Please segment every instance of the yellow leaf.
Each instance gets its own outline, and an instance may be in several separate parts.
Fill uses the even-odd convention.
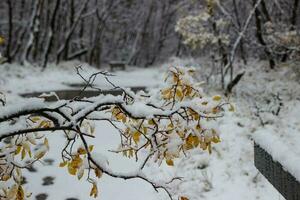
[[[41,118],[36,116],[37,117],[32,117],[29,119],[35,123],[39,121],[40,119],[41,121]]]
[[[174,83],[175,83],[179,82],[179,75],[177,74],[175,74],[174,73],[173,78]]]
[[[126,121],[126,115],[124,113],[120,113],[116,115],[116,119],[125,123]]]
[[[98,195],[98,191],[97,186],[94,182],[93,185],[93,186],[90,192],[90,196],[96,198]]]
[[[19,185],[16,196],[16,200],[24,200],[24,191],[21,185],[20,187]]]
[[[28,142],[24,142],[22,143],[23,149],[25,149],[28,153],[31,158],[31,151],[30,146]]]
[[[212,152],[212,150],[211,143],[208,144],[208,149],[210,155]]]
[[[146,134],[147,134],[148,130],[147,127],[143,127],[143,133]]]
[[[235,108],[231,103],[229,109],[230,112],[234,112],[235,110]]]
[[[198,146],[200,142],[199,138],[196,136],[194,136],[190,134],[186,139],[186,149],[188,150],[194,148]]]
[[[18,176],[21,176],[21,169],[20,168],[16,168],[16,172]]]
[[[193,119],[197,121],[200,119],[200,115],[198,113],[191,109],[188,109],[188,112],[190,116],[192,116]]]
[[[141,133],[137,131],[133,133],[132,137],[135,143],[137,144],[140,140]]]
[[[71,163],[68,163],[68,170],[69,174],[74,175],[76,175],[77,169],[73,167]]]
[[[37,160],[42,158],[46,153],[46,151],[39,151],[34,155],[34,159],[36,159]]]
[[[94,145],[90,145],[89,148],[89,152],[92,152],[94,148]]]
[[[130,149],[129,152],[129,157],[128,155],[129,159],[131,156],[132,158],[134,153],[133,149]]]
[[[174,124],[173,123],[169,123],[168,126],[169,129],[173,129],[174,128]]]
[[[87,153],[85,149],[81,147],[77,149],[77,153],[81,155],[83,155]]]
[[[220,138],[218,136],[214,136],[216,137],[213,137],[211,141],[215,143],[217,143],[221,142]]]
[[[4,176],[3,174],[1,181],[6,181],[10,179],[12,177],[6,174]]]
[[[184,196],[182,196],[181,195],[180,200],[188,200],[190,199]]]
[[[201,124],[197,124],[195,128],[197,129],[195,130],[201,131],[202,129],[200,125]]]
[[[32,156],[32,154],[30,149],[29,148],[28,152],[30,159]]]
[[[96,177],[101,178],[101,177],[103,173],[99,168],[97,168],[94,170]]]
[[[206,101],[202,102],[201,104],[205,106],[206,105],[209,103]]]
[[[82,159],[78,156],[76,156],[72,161],[70,164],[73,168],[79,168],[82,164],[83,163]]]
[[[79,180],[83,177],[84,173],[84,168],[82,168],[78,171],[77,176],[78,180]]]
[[[148,124],[151,125],[155,125],[155,121],[153,119],[149,119],[151,120],[148,120]]]
[[[176,95],[179,99],[183,99],[183,94],[182,89],[178,87],[176,91]]]
[[[200,147],[202,150],[206,150],[207,149],[207,145],[206,142],[202,142],[200,143]]]
[[[215,95],[217,96],[213,96],[213,100],[215,101],[219,101],[223,98],[219,95]]]
[[[23,148],[21,154],[21,159],[23,160],[25,158],[26,154],[25,148]]]
[[[172,98],[172,93],[171,89],[164,89],[166,90],[162,90],[162,96],[163,98],[168,100]]]
[[[66,161],[62,162],[59,164],[59,167],[64,167],[69,163]]]
[[[166,159],[166,164],[169,166],[174,166],[174,163],[172,159]]]
[[[38,127],[39,128],[49,128],[50,126],[50,122],[45,120],[41,121]]]
[[[15,183],[9,190],[7,194],[7,199],[15,199],[16,195],[18,191],[18,187]]]
[[[219,112],[219,108],[215,107],[212,109],[212,113],[215,114],[217,114]]]
[[[47,148],[48,150],[49,148],[49,143],[47,138],[44,139],[44,144]]]
[[[15,155],[17,155],[21,152],[22,148],[22,146],[18,145],[15,152]]]

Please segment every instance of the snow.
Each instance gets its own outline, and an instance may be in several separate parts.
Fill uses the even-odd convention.
[[[16,114],[21,111],[23,111],[28,109],[32,110],[36,110],[45,107],[45,103],[44,103],[43,99],[34,98],[30,98],[30,99],[17,102],[17,104],[15,105],[9,105],[0,107],[0,119],[12,115]]]
[[[75,89],[69,85],[72,84],[84,84],[83,80],[77,75],[75,67],[82,65],[82,70],[79,71],[87,79],[90,75],[99,71],[98,69],[93,68],[87,64],[82,64],[74,61],[72,62],[63,63],[59,65],[61,66],[49,65],[44,72],[40,68],[31,66],[20,66],[16,64],[8,64],[0,65],[0,90],[5,90],[3,91],[16,94],[18,93],[41,92],[68,89]],[[115,76],[110,76],[109,78],[114,84],[126,87],[142,86],[153,87],[157,86],[157,82],[153,81],[161,76],[162,69],[152,69],[154,68],[144,69],[131,68],[126,71],[120,71],[111,73]],[[103,76],[99,75],[93,84],[103,89],[112,88],[110,84],[105,80]]]
[[[300,107],[299,103],[294,102],[287,105],[288,109],[283,112],[280,116],[280,121],[275,119],[275,124],[271,126],[269,124],[263,129],[256,131],[253,136],[256,142],[263,148],[272,156],[274,160],[280,162],[283,167],[289,172],[300,182],[300,156],[300,150],[299,146],[300,142],[300,120]]]
[[[300,154],[299,137],[300,127],[299,121],[300,106],[298,97],[300,96],[299,83],[291,78],[289,69],[283,68],[274,71],[266,72],[263,63],[252,61],[253,68],[245,68],[246,74],[242,81],[236,88],[236,95],[231,98],[235,105],[237,111],[233,113],[227,113],[222,119],[218,128],[222,142],[213,146],[213,151],[211,155],[198,149],[188,153],[186,157],[174,160],[175,167],[168,166],[163,162],[160,167],[150,159],[143,172],[146,176],[157,182],[164,183],[174,177],[183,177],[182,181],[176,180],[170,184],[171,192],[176,196],[186,196],[193,200],[251,200],[255,199],[264,200],[284,199],[279,193],[256,169],[253,162],[253,138],[299,180],[300,174],[299,169],[300,159],[296,157]],[[28,191],[32,191],[34,196],[41,193],[46,193],[50,196],[46,200],[74,198],[90,200],[89,193],[92,186],[83,179],[79,182],[75,176],[68,175],[66,168],[58,168],[60,151],[64,144],[64,136],[59,132],[55,134],[49,134],[50,151],[44,159],[54,159],[53,165],[49,165],[46,161],[42,163],[36,163],[35,167],[38,171],[34,173],[26,171],[25,176],[28,182],[25,187]],[[59,67],[51,66],[44,72],[40,72],[38,68],[30,67],[23,68],[17,65],[0,65],[0,90],[6,94],[8,103],[25,101],[16,95],[27,92],[59,90],[72,88],[67,84],[82,83],[73,66],[79,65],[73,62],[64,64]],[[143,159],[143,154],[138,162],[133,159],[129,159],[109,151],[118,147],[119,141],[118,131],[113,128],[106,122],[96,122],[95,129],[96,139],[88,140],[95,145],[94,152],[100,158],[99,162],[106,163],[112,171],[125,174],[129,174],[138,170]],[[98,182],[100,193],[98,199],[109,200],[113,199],[132,200],[144,199],[149,200],[168,200],[167,195],[162,191],[156,193],[150,184],[138,179],[125,180],[112,178],[104,174]],[[111,79],[115,84],[126,87],[139,86],[154,87],[162,83],[159,79],[167,64],[160,68],[139,69],[131,68],[124,72],[118,72]],[[265,99],[271,98],[269,94],[279,92],[284,104],[278,117],[268,113],[263,113],[264,118],[267,122],[265,126],[261,126],[259,121],[254,115],[255,110],[253,107],[256,103],[264,109],[269,109],[270,105],[265,103]],[[111,87],[100,75],[94,84],[105,89]],[[55,177],[53,185],[43,186],[43,179],[46,175]],[[88,66],[84,66],[84,75],[87,76],[98,71]],[[213,77],[211,84],[206,87],[215,95],[220,91],[214,86]],[[138,115],[143,108],[140,104],[129,107]],[[0,107],[0,116],[8,115],[9,111],[2,112],[4,108]],[[186,64],[195,63],[192,59],[187,61],[179,61]],[[204,74],[211,69],[200,68]],[[172,60],[172,64],[180,62],[176,59]],[[19,103],[20,109],[27,105]],[[86,108],[85,112],[93,108]]]

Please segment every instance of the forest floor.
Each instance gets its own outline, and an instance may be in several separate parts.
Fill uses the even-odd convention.
[[[235,113],[228,113],[219,122],[222,142],[214,146],[212,155],[198,150],[190,152],[187,156],[175,161],[175,167],[170,167],[164,164],[158,166],[154,163],[149,163],[145,169],[145,173],[153,180],[162,181],[174,176],[184,177],[182,181],[175,181],[172,185],[174,196],[178,195],[187,196],[191,200],[280,200],[284,199],[270,183],[255,168],[253,160],[254,156],[252,135],[266,132],[274,134],[285,133],[297,141],[300,137],[294,136],[300,133],[299,119],[300,115],[299,99],[300,95],[300,86],[290,68],[282,67],[272,71],[267,70],[263,62],[253,62],[250,67],[240,67],[247,72],[244,78],[235,89],[230,101],[234,102],[236,109]],[[49,140],[51,148],[43,163],[38,163],[25,173],[26,181],[25,188],[33,193],[32,199],[63,200],[81,200],[94,199],[89,197],[90,185],[85,180],[78,181],[76,177],[69,176],[66,169],[58,167],[60,150],[64,143],[63,136],[58,134],[49,134]],[[0,65],[0,90],[6,94],[7,101],[14,102],[21,100],[20,94],[39,91],[49,91],[63,89],[70,89],[70,84],[82,82],[74,69],[75,63],[67,63],[60,67],[50,66],[44,73],[33,67],[23,67],[15,65]],[[169,199],[164,192],[156,193],[150,185],[140,180],[125,181],[104,176],[99,180],[100,196],[96,199],[109,200],[164,200]],[[108,151],[117,147],[119,139],[117,131],[105,123],[98,123],[96,127],[96,134],[101,134],[101,139],[95,140],[95,150],[101,152],[109,158],[109,164],[114,171],[131,171],[139,165],[134,161]],[[193,64],[193,61],[177,61],[159,67],[146,69],[130,68],[123,72],[116,72],[112,80],[116,85],[127,87],[140,86],[155,87],[163,80],[162,75],[168,65],[185,64]],[[217,78],[211,78],[210,84],[206,88],[211,95],[221,92],[216,83]],[[83,66],[83,74],[86,76],[98,70]],[[99,87],[108,88],[109,86],[99,77],[95,83]],[[208,73],[209,69],[198,67],[200,74]],[[266,111],[259,114],[260,118],[255,116],[258,109]],[[274,115],[271,111],[277,111],[281,104],[279,115]],[[294,153],[297,153],[299,149],[295,148]]]

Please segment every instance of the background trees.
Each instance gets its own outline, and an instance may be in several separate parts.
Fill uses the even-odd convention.
[[[0,1],[0,32],[6,39],[4,50],[7,61],[27,62],[41,64],[45,67],[47,62],[59,62],[64,60],[77,59],[99,67],[111,60],[123,60],[129,64],[147,66],[162,61],[171,56],[185,56],[189,55],[196,56],[207,55],[208,51],[214,52],[211,48],[193,49],[186,48],[181,44],[184,39],[174,31],[175,24],[182,18],[190,15],[195,16],[204,10],[213,15],[215,20],[219,19],[229,22],[227,27],[221,30],[223,35],[229,35],[228,42],[230,48],[233,44],[234,40],[238,35],[246,21],[247,17],[257,1],[225,0],[227,1],[209,0],[205,1],[173,0],[160,1],[156,0],[144,1],[122,0],[89,0],[83,1],[77,0],[33,1],[29,0],[11,1]],[[257,56],[268,59],[272,69],[277,62],[285,61],[299,49],[290,44],[299,38],[299,0],[276,0],[274,1],[262,1],[258,7],[246,33],[238,47],[238,54],[246,63],[246,56]],[[211,22],[210,32],[215,34],[220,30]],[[226,47],[220,47],[224,53],[223,63],[227,59]],[[278,36],[277,32],[281,32],[281,36]]]

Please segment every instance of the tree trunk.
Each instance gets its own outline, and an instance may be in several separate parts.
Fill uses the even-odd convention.
[[[75,20],[72,26],[68,31],[65,37],[65,40],[63,44],[59,47],[58,52],[56,58],[56,63],[58,63],[59,62],[61,57],[67,46],[68,46],[72,36],[80,20],[84,10],[85,10],[89,2],[89,0],[86,0],[83,4],[80,10],[79,11],[78,15]]]
[[[255,15],[256,31],[256,36],[260,44],[264,47],[264,51],[267,56],[269,60],[269,65],[271,69],[274,69],[275,65],[275,62],[272,57],[271,53],[267,48],[266,42],[265,41],[263,37],[262,30],[261,14],[259,10],[260,9],[256,9],[255,11]],[[258,0],[253,0],[253,5],[255,5],[257,1]]]
[[[50,26],[48,32],[48,39],[43,56],[42,63],[42,67],[44,70],[47,66],[49,56],[53,43],[53,31],[55,27],[55,25],[56,15],[57,15],[60,3],[60,0],[56,0],[52,16],[51,15]]]
[[[239,30],[240,33],[242,26],[240,21],[240,17],[238,12],[238,8],[236,0],[233,0],[233,4],[234,10],[235,15]],[[247,64],[247,59],[245,54],[244,45],[244,41],[242,38],[239,46],[240,47],[240,51],[241,57],[245,65]]]
[[[8,15],[8,35],[6,49],[5,58],[6,56],[7,62],[9,62],[10,63],[12,59],[11,56],[11,48],[12,38],[13,24],[12,17],[13,19],[12,12],[12,4],[11,0],[7,0],[6,3],[7,1],[8,11],[7,9]]]
[[[22,59],[22,64],[23,64],[28,61],[28,58],[33,46],[35,39],[35,35],[38,30],[39,32],[37,25],[38,27],[38,23],[37,20],[39,20],[40,14],[39,9],[41,1],[42,0],[36,0],[34,3],[33,11],[29,26],[29,38],[24,51]]]

